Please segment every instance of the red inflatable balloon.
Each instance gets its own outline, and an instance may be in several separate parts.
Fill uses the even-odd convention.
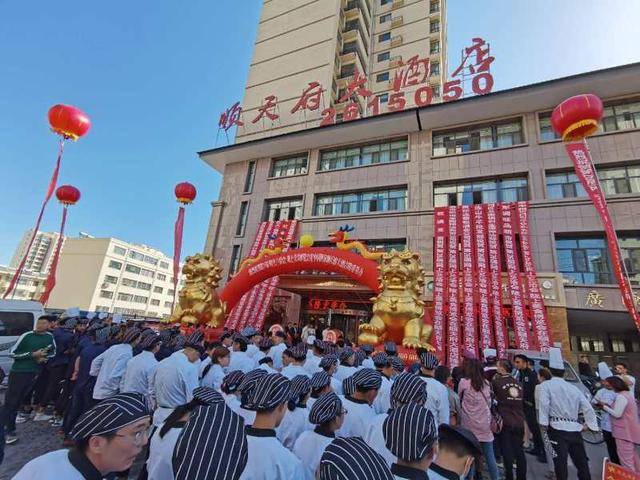
[[[557,133],[561,135],[563,140],[568,142],[572,141],[581,140],[597,131],[598,125],[603,113],[603,104],[600,98],[592,94],[584,94],[571,97],[562,102],[553,111],[551,117],[551,122],[552,126]]]
[[[183,182],[176,185],[174,191],[177,201],[183,204],[189,204],[195,199],[196,195],[196,190],[195,186],[188,182]]]
[[[56,188],[56,196],[60,203],[67,205],[74,205],[79,200],[81,196],[80,191],[76,188],[70,185],[64,185]]]
[[[59,104],[50,108],[48,114],[48,119],[52,130],[65,138],[76,140],[86,134],[91,126],[90,118],[78,108],[67,105]]]

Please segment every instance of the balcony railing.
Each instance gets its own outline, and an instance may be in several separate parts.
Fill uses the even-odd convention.
[[[398,17],[393,18],[391,22],[391,27],[394,28],[398,27],[402,25],[403,25],[403,18],[402,16],[398,16]]]
[[[402,44],[403,40],[401,35],[399,35],[391,38],[391,47],[394,47],[399,46]]]
[[[401,7],[404,6],[404,0],[393,0],[392,5],[392,9],[396,9]]]

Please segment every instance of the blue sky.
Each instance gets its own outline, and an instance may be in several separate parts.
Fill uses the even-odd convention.
[[[210,213],[210,201],[217,199],[221,177],[197,158],[196,152],[214,146],[219,112],[241,98],[262,2],[258,0],[127,1],[115,0],[108,2],[0,2],[0,79],[0,178],[3,196],[0,211],[0,264],[6,264],[23,232],[32,225],[53,167],[57,138],[47,130],[46,112],[53,103],[70,103],[84,110],[92,118],[93,128],[85,138],[67,146],[59,182],[73,184],[82,191],[82,200],[71,210],[66,231],[74,236],[80,231],[150,245],[171,255],[173,224],[177,207],[173,197],[173,186],[180,181],[190,181],[198,187],[198,199],[187,211],[183,255],[202,250]],[[621,0],[600,0],[486,0],[482,2],[448,0],[449,69],[455,68],[462,48],[478,35],[490,42],[496,60],[492,66],[496,90],[607,67],[640,61],[637,33],[640,2]],[[57,231],[61,209],[53,200],[46,213],[42,228]]]

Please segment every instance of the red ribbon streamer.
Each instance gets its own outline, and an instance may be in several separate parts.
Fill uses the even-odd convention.
[[[183,235],[184,219],[185,210],[184,206],[180,205],[174,228],[174,245],[173,268],[173,284],[174,288],[172,304],[172,313],[174,311],[177,289],[178,277],[180,269],[179,265],[180,261]]]
[[[477,356],[477,347],[478,343],[475,313],[475,285],[474,278],[475,274],[474,253],[474,245],[473,232],[471,220],[471,206],[465,205],[460,207],[460,215],[459,220],[460,224],[462,249],[461,253],[462,261],[462,271],[463,277],[462,282],[463,304],[463,327],[465,352],[472,352]]]
[[[60,137],[58,154],[54,170],[50,181],[38,216],[29,242],[24,255],[19,264],[10,282],[8,287],[3,296],[3,299],[6,299],[16,286],[24,268],[30,251],[38,231],[46,206],[52,195],[56,186],[64,147],[65,137]]]
[[[502,315],[502,298],[501,261],[499,244],[500,220],[498,213],[498,204],[488,204],[486,207],[486,228],[487,232],[490,276],[490,291],[495,335],[496,347],[499,358],[504,358],[508,344],[508,333]]]
[[[491,321],[491,313],[489,301],[489,272],[487,266],[487,252],[486,217],[484,213],[484,205],[473,205],[473,219],[472,223],[475,229],[475,249],[476,269],[473,276],[477,279],[478,303],[480,331],[480,348],[483,350],[494,346]]]
[[[587,193],[600,217],[604,227],[609,250],[611,254],[611,261],[615,276],[621,292],[623,303],[632,317],[636,326],[640,331],[640,316],[635,306],[631,287],[628,278],[622,271],[622,263],[618,240],[608,208],[586,141],[564,144],[568,154],[574,165],[576,174]]]
[[[60,230],[55,252],[52,261],[49,273],[45,282],[45,289],[39,300],[44,306],[47,303],[51,292],[56,284],[56,273],[61,249],[64,237],[64,232],[67,216],[68,207],[64,204]]]
[[[447,237],[449,232],[447,207],[436,207],[434,214],[434,276],[433,299],[434,306],[433,325],[435,340],[435,347],[442,360],[444,361],[446,333],[445,328],[446,323],[445,314],[447,283]]]
[[[458,365],[460,358],[460,336],[459,313],[459,296],[458,291],[459,283],[458,260],[458,232],[457,207],[450,207],[448,213],[449,217],[448,220],[450,234],[448,240],[448,311],[449,315],[447,325],[448,343],[447,354],[447,364],[452,368]]]

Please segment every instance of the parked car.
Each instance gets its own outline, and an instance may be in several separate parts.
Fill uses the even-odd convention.
[[[0,300],[0,368],[7,374],[12,366],[13,360],[10,355],[10,349],[14,344],[20,335],[34,329],[37,318],[44,314],[44,309],[41,303],[36,301],[16,300]]]

